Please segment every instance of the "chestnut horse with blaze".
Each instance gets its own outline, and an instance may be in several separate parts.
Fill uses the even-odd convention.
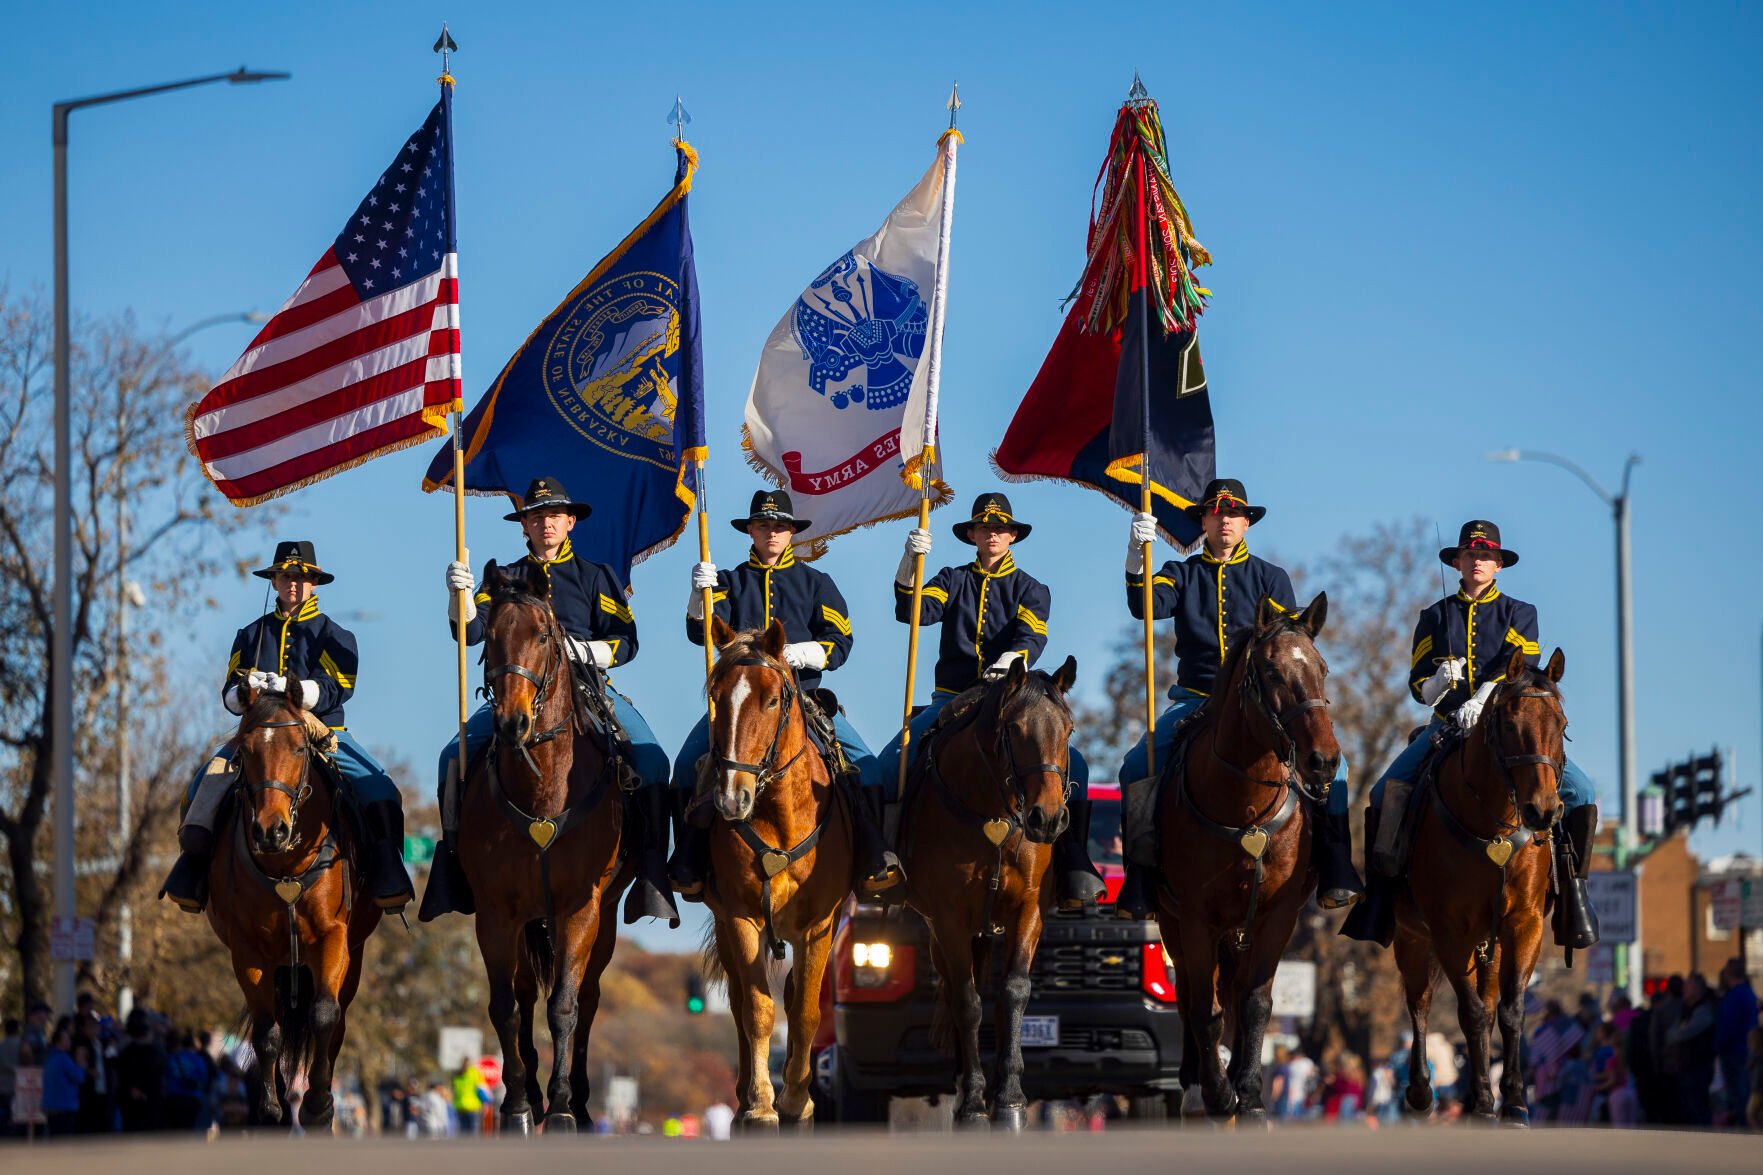
[[[820,1024],[822,987],[838,911],[852,888],[851,822],[822,758],[809,739],[798,680],[783,658],[786,631],[775,619],[764,631],[735,632],[718,616],[711,627],[719,658],[706,688],[711,713],[709,798],[718,818],[709,830],[711,872],[703,893],[714,920],[707,955],[710,970],[726,977],[739,1048],[737,1127],[764,1128],[812,1123],[812,1045]],[[788,1042],[782,1094],[775,1097],[768,1059],[776,1012],[768,978],[772,960],[782,960],[786,943],[794,954],[785,989]]]
[[[1022,1089],[1021,1026],[1032,985],[1031,969],[1054,888],[1048,872],[1053,843],[1069,824],[1069,746],[1074,721],[1065,697],[1075,680],[1076,661],[1069,657],[1053,674],[1028,670],[1019,658],[1000,679],[974,688],[980,697],[951,702],[915,757],[914,790],[902,815],[902,863],[908,878],[908,901],[930,926],[932,959],[940,982],[932,1037],[945,1048],[952,1036],[957,1056],[957,1124],[986,1122],[988,1078],[982,1066],[979,1036],[984,1011],[982,989],[997,981],[994,1014],[996,1048],[990,1080],[991,1120],[1016,1131],[1026,1125],[1026,1098]]]
[[[494,734],[485,754],[471,765],[460,808],[459,859],[476,901],[475,929],[489,987],[488,1011],[504,1057],[501,1115],[504,1131],[530,1134],[535,1115],[542,1115],[544,1131],[572,1132],[588,1112],[587,1036],[599,1003],[601,975],[610,961],[616,940],[615,904],[633,877],[622,856],[623,796],[602,743],[590,734],[565,647],[565,635],[549,602],[549,580],[543,568],[525,562],[488,571],[483,670],[494,717]],[[547,991],[546,1012],[554,1053],[551,1081],[542,1092],[533,1026],[539,993]]]
[[[1557,788],[1565,757],[1566,714],[1558,685],[1564,671],[1564,654],[1557,647],[1543,671],[1528,668],[1522,649],[1514,649],[1504,679],[1489,699],[1478,727],[1442,757],[1414,836],[1406,886],[1397,901],[1396,955],[1415,1036],[1406,1099],[1409,1111],[1425,1115],[1434,1103],[1424,1052],[1433,987],[1441,970],[1454,990],[1469,1060],[1469,1091],[1463,1099],[1467,1114],[1491,1120],[1496,1114],[1490,1075],[1490,1027],[1497,1022],[1506,1061],[1501,1082],[1500,1117],[1514,1125],[1528,1125],[1529,1115],[1520,1057],[1524,1031],[1524,995],[1542,949],[1552,861],[1549,838],[1563,812]]]
[[[329,729],[282,694],[245,692],[246,708],[237,730],[232,815],[222,826],[210,864],[207,918],[231,956],[236,979],[246,1000],[245,1018],[261,1075],[260,1121],[283,1122],[289,1085],[300,1068],[308,1069],[308,1091],[300,1103],[299,1120],[305,1128],[327,1128],[333,1119],[332,1076],[345,1036],[346,1014],[358,988],[366,941],[381,920],[381,909],[361,893],[356,853],[340,831],[332,782],[314,765],[333,739]]]
[[[1325,686],[1327,667],[1314,642],[1327,620],[1327,594],[1320,594],[1295,618],[1263,601],[1255,628],[1229,651],[1211,697],[1193,717],[1194,728],[1164,769],[1158,816],[1161,870],[1158,904],[1161,936],[1176,965],[1178,1002],[1186,1036],[1182,1066],[1183,1089],[1199,1088],[1207,1114],[1264,1118],[1261,1056],[1275,972],[1302,908],[1316,887],[1311,819],[1335,774],[1341,754],[1329,715]],[[1219,1056],[1219,1044],[1228,1043],[1232,1055],[1227,1070]]]

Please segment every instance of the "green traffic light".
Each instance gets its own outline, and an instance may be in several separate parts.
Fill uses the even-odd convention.
[[[693,995],[686,1000],[686,1009],[689,1014],[697,1015],[702,1013],[705,1008],[705,1001],[701,996]]]

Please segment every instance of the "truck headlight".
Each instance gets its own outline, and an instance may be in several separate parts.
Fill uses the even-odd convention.
[[[891,966],[893,955],[892,947],[886,942],[855,942],[852,947],[852,962],[858,969],[872,970],[884,977]],[[860,970],[858,982],[863,982],[863,976]]]

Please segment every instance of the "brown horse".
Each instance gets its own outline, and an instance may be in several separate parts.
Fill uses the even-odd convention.
[[[332,783],[314,762],[331,745],[332,733],[282,694],[248,692],[236,739],[233,813],[223,824],[210,865],[207,916],[217,936],[231,953],[235,976],[246,1000],[245,1016],[262,1080],[259,1119],[273,1124],[284,1120],[288,1083],[302,1067],[308,1070],[309,1089],[300,1104],[299,1121],[306,1128],[327,1128],[333,1118],[332,1074],[345,1037],[346,1014],[359,982],[366,941],[381,919],[381,909],[361,894],[356,852],[340,834]]]
[[[981,989],[995,971],[1000,981],[995,1003],[996,1051],[990,1082],[992,1120],[1017,1131],[1026,1123],[1026,1099],[1022,1089],[1021,1025],[1031,988],[1030,972],[1053,891],[1048,872],[1053,843],[1069,822],[1069,744],[1074,722],[1065,698],[1075,679],[1076,661],[1070,657],[1052,674],[1027,670],[1020,658],[1000,680],[981,686],[978,700],[958,699],[948,706],[973,705],[971,715],[956,715],[926,739],[913,768],[917,786],[902,820],[909,902],[929,923],[939,997],[933,1034],[940,1045],[954,1038],[958,1064],[957,1124],[986,1122],[988,1079],[982,1067],[979,1039],[983,1010]]]
[[[787,637],[775,619],[765,630],[736,633],[718,617],[711,632],[720,656],[706,688],[711,710],[709,791],[717,820],[709,830],[711,872],[704,898],[714,918],[711,969],[726,976],[739,1045],[738,1126],[758,1129],[811,1123],[814,1111],[810,1090],[813,1042],[820,1023],[822,987],[838,911],[851,888],[850,820],[822,759],[809,741],[797,678],[782,656]],[[775,1098],[768,1060],[775,1010],[769,983],[770,960],[783,958],[785,943],[794,950],[785,990],[788,1042],[782,1095]]]
[[[1207,1114],[1264,1118],[1261,1055],[1275,969],[1290,939],[1299,911],[1316,886],[1310,804],[1303,793],[1323,793],[1336,773],[1340,754],[1325,695],[1326,664],[1313,642],[1327,619],[1327,594],[1320,594],[1295,618],[1263,602],[1255,630],[1232,648],[1180,754],[1165,765],[1158,818],[1162,885],[1158,896],[1160,933],[1177,967],[1177,996],[1186,1036],[1182,1069],[1184,1089],[1199,1087]],[[1228,1031],[1231,1059],[1227,1070],[1218,1053]]]
[[[1563,812],[1556,787],[1565,762],[1566,717],[1558,683],[1564,671],[1564,654],[1556,649],[1543,672],[1528,668],[1522,650],[1514,650],[1503,681],[1488,701],[1479,726],[1439,763],[1430,800],[1415,831],[1407,886],[1398,898],[1395,951],[1415,1035],[1406,1101],[1410,1111],[1425,1114],[1434,1100],[1423,1052],[1434,982],[1441,969],[1455,991],[1472,1074],[1466,1112],[1490,1121],[1496,1113],[1490,1077],[1490,1024],[1497,1019],[1506,1061],[1501,1083],[1501,1118],[1521,1126],[1529,1121],[1520,1057],[1524,1026],[1524,994],[1542,948],[1551,865],[1549,835]]]
[[[485,755],[473,763],[461,801],[459,859],[476,901],[476,933],[488,980],[488,1011],[504,1054],[502,1129],[525,1135],[541,1113],[545,1130],[571,1132],[587,1113],[589,1082],[585,1063],[589,1029],[598,1006],[601,978],[616,941],[615,903],[632,878],[621,854],[624,800],[608,757],[587,732],[565,647],[565,635],[549,603],[549,580],[542,568],[522,563],[486,573],[485,686],[491,697],[495,733]],[[549,1088],[541,1095],[533,1023],[539,992],[549,991],[546,1010],[555,1055]]]

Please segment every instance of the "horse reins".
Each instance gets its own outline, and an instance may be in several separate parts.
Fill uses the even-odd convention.
[[[534,603],[534,607],[542,607],[546,623],[545,634],[551,647],[542,676],[515,662],[485,668],[485,684],[478,693],[494,705],[493,681],[503,676],[514,675],[529,681],[537,690],[533,708],[535,717],[542,711],[557,677],[559,668],[567,659],[563,646],[563,633],[550,605]],[[564,723],[548,730],[528,736],[516,746],[536,780],[543,776],[531,754],[531,748],[552,740],[561,735],[569,723]]]
[[[235,825],[235,855],[244,859],[250,875],[284,903],[288,930],[290,972],[299,965],[299,944],[297,926],[297,904],[316,880],[339,863],[343,863],[344,907],[346,918],[352,914],[352,892],[347,859],[336,839],[333,827],[327,827],[308,867],[297,874],[273,878],[263,870],[250,846],[245,831],[246,818],[243,806]],[[294,786],[278,780],[267,780],[255,783],[245,778],[243,770],[235,787],[244,792],[247,807],[254,807],[256,798],[261,792],[272,791],[289,796],[289,827],[297,829],[300,803],[311,796],[311,758],[315,749],[310,739],[297,751],[303,757],[300,778]],[[271,728],[305,728],[305,721],[295,720],[260,723],[244,734]],[[288,997],[290,1008],[297,1007],[298,985],[290,981]]]
[[[712,744],[712,766],[714,770],[729,770],[749,773],[755,777],[754,800],[771,784],[779,780],[807,752],[808,740],[804,736],[803,745],[782,764],[777,762],[782,738],[799,703],[799,691],[792,674],[770,657],[744,656],[731,662],[734,667],[757,667],[777,673],[783,681],[779,702],[781,714],[765,754],[758,764],[742,762],[717,752]],[[774,933],[772,880],[815,848],[829,818],[823,812],[810,833],[788,850],[771,845],[752,828],[749,820],[729,821],[737,835],[754,855],[762,876],[761,897],[764,933],[768,950],[774,959],[783,960],[786,946]]]

